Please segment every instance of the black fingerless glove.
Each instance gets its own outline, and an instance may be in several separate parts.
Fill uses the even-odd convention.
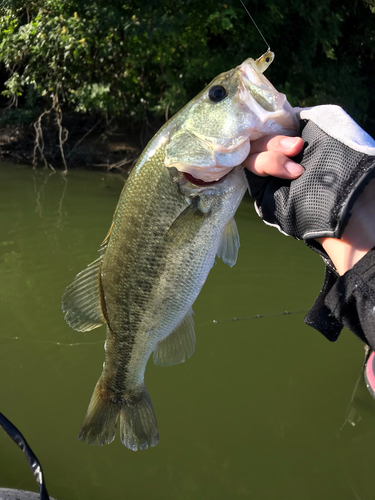
[[[327,105],[308,109],[297,109],[297,113],[301,124],[301,136],[304,141],[304,147],[302,153],[293,159],[304,166],[305,171],[298,179],[290,181],[273,177],[260,177],[246,170],[250,194],[255,200],[256,211],[265,223],[276,227],[283,233],[305,241],[312,248],[321,254],[326,265],[326,273],[323,287],[313,307],[305,318],[306,323],[320,331],[331,341],[336,340],[344,325],[375,350],[375,266],[375,250],[371,251],[343,276],[339,276],[329,257],[315,238],[326,237],[340,238],[349,219],[352,206],[367,184],[375,175],[375,141],[354,122],[340,107]]]

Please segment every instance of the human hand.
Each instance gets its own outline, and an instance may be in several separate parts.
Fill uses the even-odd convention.
[[[300,153],[303,147],[303,141],[301,137],[292,137],[278,135],[274,136],[267,136],[252,142],[250,154],[243,164],[250,172],[263,177],[268,175],[280,178],[293,180],[300,176],[304,172],[304,168],[299,164],[289,159]]]
[[[321,244],[332,260],[339,274],[343,274],[364,256],[375,244],[375,178],[366,187],[363,193],[359,196],[352,209],[349,221],[340,239],[332,238],[317,238],[317,241]],[[251,152],[243,165],[251,172],[261,177],[270,176],[292,180],[298,178],[304,171],[304,167],[290,159],[300,153],[303,147],[303,138],[276,135],[264,137],[251,143]]]
[[[336,341],[342,328],[346,326],[375,350],[374,319],[374,270],[375,224],[375,141],[367,134],[338,106],[318,106],[307,110],[297,110],[302,128],[301,133],[304,144],[301,152],[301,141],[291,138],[284,140],[278,136],[262,139],[253,143],[251,153],[245,162],[250,194],[255,198],[255,207],[259,216],[268,224],[275,226],[283,233],[305,241],[323,256],[326,266],[325,280],[322,290],[305,320],[307,324],[317,329],[332,341]],[[298,162],[292,164],[288,157],[299,152]],[[305,169],[302,175],[299,174],[299,162]]]
[[[366,187],[355,203],[351,211],[351,216],[341,238],[318,238],[317,241],[321,244],[332,260],[339,274],[343,274],[364,256],[375,244],[375,178]],[[303,147],[303,140],[299,137],[278,136],[266,136],[251,143],[251,152],[243,165],[251,172],[261,177],[270,176],[286,179],[297,179],[304,171],[304,167],[290,159],[300,153]]]
[[[348,220],[354,203],[366,185],[375,175],[375,141],[354,122],[340,107],[326,105],[297,111],[302,127],[303,150],[298,158],[305,171],[301,176],[291,174],[287,167],[291,165],[286,157],[280,156],[281,141],[272,147],[272,140],[278,142],[277,136],[270,140],[269,145],[258,141],[246,162],[246,173],[250,193],[255,199],[255,206],[258,214],[265,222],[276,227],[285,234],[309,241],[313,246],[317,238],[341,238]],[[273,162],[267,166],[265,159],[273,152]],[[291,150],[300,148],[300,142],[291,143]],[[317,249],[324,254],[323,250],[318,244]],[[263,177],[271,172],[273,176]]]
[[[349,220],[340,239],[328,238],[318,238],[317,240],[323,247],[334,264],[338,273],[342,275],[356,264],[371,248],[375,247],[375,179],[372,179],[361,193],[351,209]]]

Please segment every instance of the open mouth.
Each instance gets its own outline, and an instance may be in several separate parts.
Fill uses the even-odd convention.
[[[206,182],[202,180],[197,178],[186,172],[183,172],[184,177],[191,183],[198,186],[207,186],[215,184],[218,182],[220,182],[225,176],[225,175],[218,180],[214,181]]]

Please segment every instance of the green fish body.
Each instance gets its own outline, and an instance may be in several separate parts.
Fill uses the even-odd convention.
[[[245,177],[241,163],[249,153],[249,137],[258,137],[272,132],[294,134],[297,126],[292,110],[287,102],[263,76],[266,54],[257,61],[249,59],[239,67],[220,75],[165,125],[148,144],[126,182],[118,204],[110,231],[99,251],[101,256],[76,277],[63,296],[63,308],[68,325],[79,331],[87,331],[106,323],[105,361],[102,373],[95,388],[78,439],[101,445],[109,443],[114,439],[119,415],[121,442],[131,450],[145,449],[158,443],[158,429],[151,401],[144,383],[146,365],[151,354],[156,365],[165,366],[183,362],[194,353],[195,338],[192,305],[197,297],[217,256],[232,267],[235,263],[239,246],[239,237],[233,217],[246,191]],[[251,106],[262,109],[255,117]]]

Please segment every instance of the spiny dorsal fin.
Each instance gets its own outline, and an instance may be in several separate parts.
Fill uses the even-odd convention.
[[[98,251],[99,251],[100,255],[103,256],[107,248],[109,241],[114,225],[116,219],[120,204],[120,200],[122,199],[122,195],[124,191],[126,184],[126,182],[123,188],[118,202],[114,213],[111,225],[107,234],[105,238],[101,244]]]
[[[232,267],[235,265],[237,258],[238,254],[238,250],[240,246],[240,242],[239,237],[237,226],[233,217],[226,225],[221,236],[220,244],[218,249],[217,256],[222,259],[224,263]]]
[[[183,363],[185,360],[186,354],[189,359],[194,352],[196,339],[195,336],[193,314],[194,314],[192,308],[190,310],[176,329],[166,338],[158,343],[153,355],[154,363],[159,366],[170,366],[176,364]]]
[[[105,252],[108,245],[109,240],[111,235],[114,224],[114,216],[112,223],[108,232],[105,238],[101,244],[98,251],[99,251],[100,255],[103,256]],[[117,212],[117,208],[115,214],[115,216]]]
[[[76,276],[71,284],[66,289],[62,299],[62,308],[65,313],[65,319],[69,325],[74,329],[82,332],[89,331],[98,327],[106,322],[102,310],[102,293],[100,281],[100,270],[102,258],[101,256]]]

